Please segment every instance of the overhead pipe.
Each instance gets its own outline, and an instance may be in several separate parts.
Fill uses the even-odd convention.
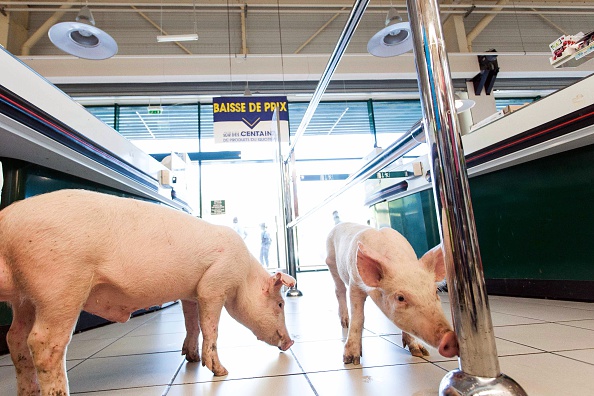
[[[440,396],[499,395],[526,396],[525,392],[521,386],[500,371],[477,236],[459,123],[454,105],[454,92],[444,39],[437,0],[407,0],[408,13],[414,45],[413,49],[417,71],[426,139],[428,145],[438,224],[444,252],[450,304],[454,327],[459,343],[459,369],[449,372],[440,383]]]
[[[493,14],[490,14],[483,17],[467,35],[468,51],[472,52],[472,43],[478,36],[491,22],[497,15],[497,13]],[[502,6],[506,4],[510,0],[500,0],[495,4],[498,6]],[[502,10],[502,7],[494,7],[492,11],[498,12]]]

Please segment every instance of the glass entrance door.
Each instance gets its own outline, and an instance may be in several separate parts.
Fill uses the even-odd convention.
[[[285,268],[284,253],[278,250],[278,241],[284,238],[282,233],[283,221],[280,217],[279,204],[279,175],[278,164],[272,161],[238,161],[226,162],[216,161],[202,162],[201,171],[201,177],[202,215],[203,219],[214,224],[226,225],[233,228],[242,235],[251,253],[268,269]]]

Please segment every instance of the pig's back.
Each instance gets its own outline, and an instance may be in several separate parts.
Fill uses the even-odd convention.
[[[407,239],[397,231],[388,227],[377,229],[366,225],[344,222],[335,226],[329,234],[327,241],[327,248],[329,261],[335,264],[342,280],[346,282],[349,278],[357,280],[360,278],[356,269],[358,242],[362,242],[365,246],[382,255],[390,258],[389,262],[409,263],[413,264],[417,262],[416,254]]]
[[[26,271],[32,261],[36,266],[31,271],[54,274],[62,269],[77,272],[80,278],[91,272],[95,282],[111,283],[125,288],[142,274],[152,273],[163,282],[174,281],[182,288],[186,279],[188,288],[194,287],[204,271],[216,261],[236,260],[239,267],[247,261],[244,243],[238,244],[240,237],[227,227],[211,225],[186,213],[148,202],[79,190],[60,190],[19,201],[3,210],[0,219],[0,253],[4,257],[11,256],[11,262],[19,262],[20,270]],[[56,268],[56,257],[62,264]]]
[[[355,276],[356,269],[357,243],[363,233],[369,230],[373,230],[371,227],[349,222],[342,222],[335,226],[330,232],[327,238],[327,261],[328,265],[334,265],[340,277],[346,285],[351,277]]]

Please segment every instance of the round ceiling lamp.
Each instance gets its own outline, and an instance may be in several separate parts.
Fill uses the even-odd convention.
[[[402,22],[402,19],[395,9],[391,7],[386,17],[385,23],[385,27],[378,32],[368,41],[367,48],[368,52],[373,55],[379,57],[389,57],[401,55],[413,49],[410,24],[407,22]]]
[[[457,94],[454,95],[455,99],[455,103],[456,113],[460,113],[468,110],[472,108],[476,103],[474,100],[470,99],[463,99]]]
[[[49,39],[58,48],[67,53],[84,59],[99,60],[110,58],[116,54],[118,50],[117,44],[111,36],[102,30],[94,26],[95,22],[90,9],[85,5],[80,11],[76,18],[76,22],[64,22],[53,25],[48,32]]]

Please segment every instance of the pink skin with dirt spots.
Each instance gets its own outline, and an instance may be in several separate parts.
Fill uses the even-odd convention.
[[[201,361],[217,376],[227,375],[227,371],[219,360],[217,352],[218,327],[221,311],[224,306],[231,316],[254,332],[257,338],[283,350],[290,348],[293,343],[285,326],[284,303],[280,290],[283,285],[294,286],[295,280],[282,272],[271,276],[249,252],[241,237],[230,228],[210,224],[185,213],[151,203],[80,190],[63,190],[26,199],[9,206],[0,212],[0,301],[8,301],[13,309],[13,322],[7,336],[11,356],[17,372],[18,395],[69,395],[65,364],[65,352],[81,309],[116,322],[125,322],[135,310],[178,300],[182,301],[187,333],[182,351],[188,361]],[[202,357],[198,351],[198,338],[202,331]]]
[[[327,264],[336,286],[336,295],[338,300],[341,325],[349,330],[343,357],[344,363],[360,364],[365,299],[369,296],[387,317],[402,330],[403,345],[408,347],[412,355],[421,357],[428,354],[426,348],[416,340],[416,336],[439,350],[440,355],[451,357],[458,355],[458,345],[456,336],[443,313],[435,282],[443,279],[445,275],[442,249],[438,246],[428,252],[419,260],[410,244],[401,234],[390,228],[377,229],[352,223],[339,223],[330,233],[327,240]],[[350,307],[350,317],[347,302],[347,295]]]

